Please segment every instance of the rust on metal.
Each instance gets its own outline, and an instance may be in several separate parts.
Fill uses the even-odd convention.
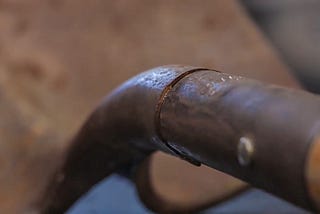
[[[156,132],[161,141],[173,152],[182,159],[187,161],[192,164],[196,166],[201,166],[200,162],[182,153],[178,150],[176,149],[167,142],[163,137],[161,133],[161,118],[160,118],[162,106],[165,100],[167,95],[178,82],[185,77],[195,72],[203,70],[209,70],[205,68],[195,68],[184,72],[184,73],[178,76],[169,83],[164,89],[160,96],[159,101],[157,104],[155,114],[155,124]]]
[[[162,108],[161,116],[162,122],[162,132],[165,138],[179,149],[183,150],[204,164],[217,169],[246,181],[255,186],[266,190],[304,208],[311,209],[311,204],[304,184],[304,162],[309,146],[308,139],[313,128],[319,120],[320,110],[319,98],[315,95],[304,92],[271,85],[266,85],[260,82],[249,80],[245,78],[230,77],[226,74],[219,74],[207,71],[201,71],[182,79],[167,96],[165,104]],[[243,167],[238,164],[237,149],[239,138],[245,135],[253,136],[255,143],[255,149],[254,162],[248,167]]]
[[[233,75],[217,72],[207,69],[200,69],[189,66],[181,66],[175,65],[156,68],[139,75],[126,82],[106,98],[92,114],[74,139],[70,148],[66,153],[60,168],[57,172],[39,204],[44,213],[65,211],[83,194],[99,181],[119,169],[126,169],[130,172],[151,154],[157,150],[217,169],[245,181],[306,209],[313,210],[305,179],[305,162],[310,146],[309,137],[320,120],[320,100],[318,96],[305,92],[267,84]],[[254,141],[254,145],[245,142],[243,164],[239,164],[238,142],[244,136],[250,136]],[[141,103],[150,108],[141,108]],[[254,156],[254,162],[250,159]]]
[[[108,93],[119,83],[147,68],[165,63],[178,62],[217,68],[231,73],[282,85],[289,87],[300,87],[297,82],[266,40],[238,1],[215,1],[205,0],[200,5],[197,1],[187,0],[182,8],[180,0],[159,1],[155,4],[149,4],[147,0],[133,0],[125,4],[120,1],[90,1],[90,8],[86,0],[69,1],[66,5],[61,1],[41,1],[37,0],[19,1],[1,0],[0,23],[1,34],[0,43],[0,83],[1,95],[9,95],[10,107],[0,109],[1,121],[5,128],[0,130],[1,151],[3,161],[0,175],[6,178],[0,185],[0,213],[24,213],[32,203],[47,182],[47,178],[55,169],[60,156],[69,145],[71,138],[102,96]],[[219,191],[215,188],[231,176],[215,177],[216,171],[201,167],[195,168],[191,165],[177,159],[162,155],[159,151],[154,157],[157,163],[152,165],[152,170],[158,171],[152,182],[163,194],[166,199],[179,192],[178,201],[185,201],[185,196],[190,193],[199,200],[200,188],[195,188],[206,183],[207,198]],[[33,79],[30,69],[41,69],[42,73]],[[165,175],[176,179],[162,180]],[[1,98],[2,107],[8,104]],[[152,17],[152,26],[146,17]],[[210,199],[220,201],[220,197]],[[158,203],[159,210],[164,205]],[[204,178],[216,182],[207,182]],[[188,201],[190,207],[194,201]],[[133,16],[134,10],[139,15]],[[190,10],[198,11],[190,14]],[[190,174],[194,175],[190,181]],[[224,194],[224,189],[219,190]],[[191,30],[198,26],[197,30]]]

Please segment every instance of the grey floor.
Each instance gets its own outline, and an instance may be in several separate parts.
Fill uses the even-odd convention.
[[[147,214],[152,212],[146,209],[140,202],[136,194],[135,188],[128,180],[116,175],[114,175],[99,184],[94,188],[69,210],[68,214],[92,214],[115,213],[136,213]],[[220,213],[255,213],[264,214],[274,213],[307,214],[307,212],[293,206],[288,203],[256,189],[251,189],[223,203],[202,212],[203,214]]]

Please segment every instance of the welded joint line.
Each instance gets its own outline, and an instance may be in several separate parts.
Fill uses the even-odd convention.
[[[219,71],[203,68],[196,68],[186,71],[179,75],[168,84],[164,89],[161,94],[157,104],[156,106],[155,117],[155,130],[158,137],[164,144],[167,148],[175,154],[182,159],[187,161],[194,165],[199,166],[202,164],[197,160],[185,154],[178,150],[168,143],[168,142],[163,136],[161,130],[161,113],[162,107],[168,95],[174,87],[178,82],[191,74],[192,74],[199,71],[212,71],[221,73]]]

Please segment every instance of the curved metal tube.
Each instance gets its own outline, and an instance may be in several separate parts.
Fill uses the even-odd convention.
[[[230,174],[309,210],[314,210],[314,195],[310,196],[310,183],[305,171],[308,167],[308,156],[311,144],[320,132],[320,101],[318,96],[307,93],[264,84],[259,82],[206,69],[187,66],[164,66],[143,73],[128,81],[106,98],[97,108],[74,139],[70,148],[66,153],[60,168],[54,176],[38,206],[42,213],[59,213],[66,210],[83,194],[99,181],[110,174],[122,168],[131,169],[155,150],[161,150],[184,159],[196,165],[204,164]]]

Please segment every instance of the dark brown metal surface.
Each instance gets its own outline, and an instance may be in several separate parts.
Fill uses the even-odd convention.
[[[178,0],[164,1],[156,0],[151,3],[147,0],[106,0],[78,1],[26,0],[22,1],[0,0],[0,90],[2,107],[9,101],[9,107],[0,110],[1,125],[0,146],[2,156],[0,163],[0,213],[24,213],[39,195],[55,168],[60,156],[70,144],[70,140],[98,101],[120,83],[142,71],[162,64],[179,63],[205,66],[256,79],[289,87],[300,87],[288,69],[242,7],[241,2],[235,0],[225,1],[203,0],[200,5],[198,1],[189,0],[182,2]],[[163,200],[172,204],[171,209],[175,209],[177,204],[182,208],[196,206],[203,203],[208,204],[220,201],[227,195],[239,189],[239,181],[227,175],[223,176],[215,170],[204,167],[197,167],[173,157],[157,152],[152,157],[151,177],[152,187]],[[158,201],[157,205],[159,209],[166,206]],[[227,188],[231,183],[234,188]]]
[[[246,181],[255,186],[270,192],[305,208],[312,208],[306,188],[304,167],[309,148],[310,140],[314,132],[319,133],[320,109],[320,101],[319,97],[305,92],[292,90],[245,79],[210,71],[200,71],[185,78],[178,83],[167,96],[161,112],[161,128],[164,139],[173,147],[185,155],[209,166],[220,170]],[[238,159],[238,146],[242,137],[249,138],[252,142],[253,151],[251,163],[247,166],[243,166]]]
[[[213,71],[186,66],[164,66],[146,72],[128,81],[110,95],[97,109],[91,116],[74,140],[63,161],[61,167],[52,180],[47,191],[35,210],[40,209],[45,213],[58,213],[64,211],[92,186],[106,176],[120,168],[131,168],[142,160],[155,150],[160,150],[195,163],[201,163],[233,175],[307,209],[313,210],[306,188],[305,175],[305,161],[313,133],[318,133],[318,126],[320,119],[320,98],[309,93],[287,89]],[[242,138],[250,139],[252,152],[247,154],[250,161],[247,165],[239,161],[239,155],[247,155],[239,152],[239,143]],[[161,125],[158,131],[156,124]]]
[[[74,140],[71,148],[67,151],[65,160],[62,164],[61,170],[57,172],[49,186],[48,192],[45,193],[45,198],[39,202],[38,206],[43,207],[45,213],[58,213],[64,211],[95,184],[103,178],[118,169],[140,161],[154,150],[159,149],[170,153],[171,151],[164,146],[157,137],[156,131],[154,126],[155,108],[157,104],[161,93],[176,77],[195,68],[188,66],[171,66],[169,67],[161,67],[139,75],[128,81],[115,91],[107,98],[102,103],[91,116]]]

